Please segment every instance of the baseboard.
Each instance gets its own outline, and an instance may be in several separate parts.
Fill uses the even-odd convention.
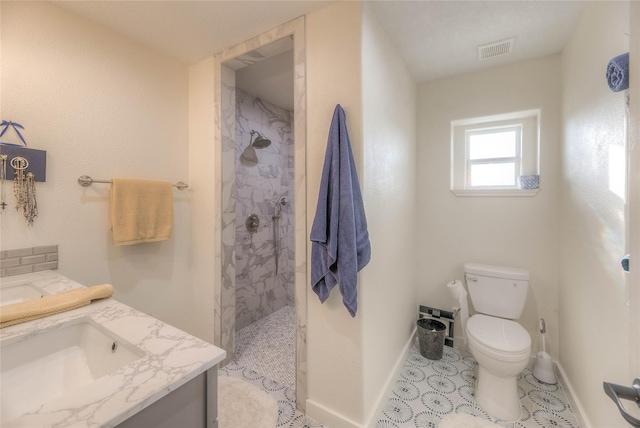
[[[311,400],[307,398],[306,403],[306,415],[315,420],[322,423],[324,426],[346,428],[362,428],[362,426],[355,422]]]
[[[306,400],[306,414],[311,418],[322,423],[323,425],[331,427],[350,428],[374,428],[377,423],[379,415],[386,404],[387,397],[392,393],[393,389],[411,349],[416,339],[417,326],[414,327],[409,339],[405,344],[403,350],[386,380],[384,385],[377,397],[372,411],[366,419],[366,423],[362,425],[343,416],[309,399]]]
[[[559,381],[566,394],[570,404],[578,421],[580,427],[585,428],[592,428],[592,425],[587,417],[583,407],[577,397],[574,389],[569,381],[567,376],[564,370],[560,364],[556,362],[554,362]]]
[[[576,396],[573,388],[567,378],[566,374],[561,366],[557,361],[553,361],[554,371],[559,382],[566,395],[572,409],[581,428],[591,428],[592,426],[585,414],[583,406],[580,403]],[[533,371],[537,358],[532,355],[527,366],[528,369]]]
[[[414,327],[409,339],[406,343],[401,354],[397,360],[385,383],[386,386],[381,391],[376,399],[376,404],[373,411],[366,420],[369,421],[364,425],[369,428],[375,428],[377,424],[378,418],[387,402],[387,397],[389,397],[395,386],[398,378],[411,349],[415,342],[416,338],[417,326]]]

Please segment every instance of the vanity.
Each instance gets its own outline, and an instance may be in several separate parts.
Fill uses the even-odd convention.
[[[109,297],[86,306],[24,323],[0,329],[0,393],[1,409],[0,424],[3,428],[24,427],[157,427],[161,428],[188,427],[217,428],[217,366],[226,356],[225,351]],[[85,286],[52,271],[45,271],[2,278],[0,286],[0,303],[6,304],[29,300]]]

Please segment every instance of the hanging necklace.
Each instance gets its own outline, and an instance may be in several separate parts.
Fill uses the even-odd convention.
[[[23,210],[24,215],[26,220],[27,220],[28,224],[32,226],[35,218],[38,214],[37,202],[36,200],[35,177],[32,172],[28,172],[26,176],[26,185],[24,186],[25,196],[25,204]]]
[[[24,158],[17,156],[11,160],[11,165],[14,169],[14,195],[16,198],[16,209],[17,211],[24,207],[26,202],[26,182],[24,172],[29,165],[28,161]]]
[[[1,212],[5,212],[4,211],[7,205],[6,200],[6,185],[5,187],[7,176],[6,178],[7,168],[7,160],[8,156],[5,154],[0,155],[0,177],[1,185],[0,183],[1,188],[0,193],[0,202]]]

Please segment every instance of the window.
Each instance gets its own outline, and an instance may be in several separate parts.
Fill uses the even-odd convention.
[[[530,185],[532,177],[537,184],[539,175],[538,160],[539,109],[521,112],[453,121],[452,126],[451,152],[452,156],[451,169],[451,191],[460,196],[501,195],[527,196],[536,194],[538,190]]]
[[[517,188],[521,159],[520,161],[521,146],[520,148],[521,132],[521,127],[505,127],[492,129],[472,130],[466,131],[466,152],[467,168],[466,172],[467,180],[467,188],[498,188],[513,189]]]

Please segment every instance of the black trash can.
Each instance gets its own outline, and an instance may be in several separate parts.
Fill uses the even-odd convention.
[[[417,327],[419,342],[420,354],[424,357],[433,360],[438,360],[442,358],[445,337],[446,327],[442,322],[433,319],[424,318],[417,320]]]

